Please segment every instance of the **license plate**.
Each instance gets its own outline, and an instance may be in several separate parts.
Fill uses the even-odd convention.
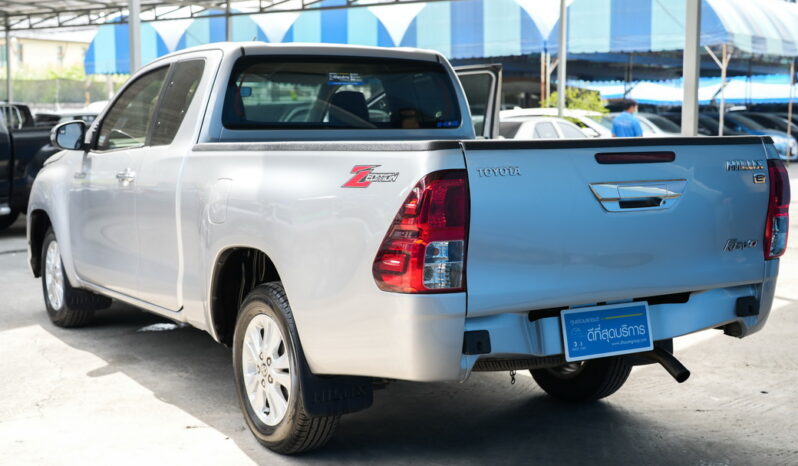
[[[628,303],[562,310],[561,319],[566,361],[576,361],[647,351],[653,349],[648,306],[647,302],[634,302]]]

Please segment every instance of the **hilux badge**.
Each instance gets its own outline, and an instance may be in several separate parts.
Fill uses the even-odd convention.
[[[764,169],[765,165],[764,160],[728,160],[725,166],[727,171],[747,171],[760,170]]]

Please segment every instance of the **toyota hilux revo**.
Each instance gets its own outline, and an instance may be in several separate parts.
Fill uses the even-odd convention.
[[[205,331],[232,350],[236,389],[248,427],[260,442],[278,452],[293,453],[321,446],[332,434],[341,416],[370,406],[374,380],[397,379],[421,382],[466,380],[472,372],[530,370],[536,382],[553,397],[575,401],[597,400],[621,388],[634,364],[659,363],[681,382],[690,374],[672,354],[673,338],[716,327],[737,338],[762,329],[772,304],[780,256],[786,248],[790,186],[784,168],[767,136],[532,141],[495,139],[501,71],[494,66],[453,69],[442,55],[432,51],[341,46],[222,43],[183,51],[155,60],[136,73],[90,127],[78,120],[54,128],[52,142],[63,150],[49,159],[34,183],[28,210],[29,261],[34,275],[41,278],[47,313],[56,326],[87,325],[95,312],[118,300]]]

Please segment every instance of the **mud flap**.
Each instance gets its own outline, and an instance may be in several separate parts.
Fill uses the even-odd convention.
[[[373,380],[368,377],[344,376],[321,376],[313,374],[310,370],[302,351],[299,356],[301,368],[300,375],[301,392],[305,409],[311,416],[326,416],[338,414],[348,414],[369,408],[373,402]]]

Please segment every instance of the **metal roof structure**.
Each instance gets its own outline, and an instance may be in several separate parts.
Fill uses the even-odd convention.
[[[0,0],[0,16],[6,28],[12,31],[22,30],[101,25],[111,22],[125,22],[132,3],[130,0],[51,0],[28,2],[21,0]],[[301,11],[312,9],[326,9],[363,7],[381,4],[414,3],[427,2],[431,0],[339,0],[335,1],[315,0],[246,0],[242,1],[206,0],[137,0],[141,22],[177,19],[185,19],[200,16],[231,16],[261,13]]]

